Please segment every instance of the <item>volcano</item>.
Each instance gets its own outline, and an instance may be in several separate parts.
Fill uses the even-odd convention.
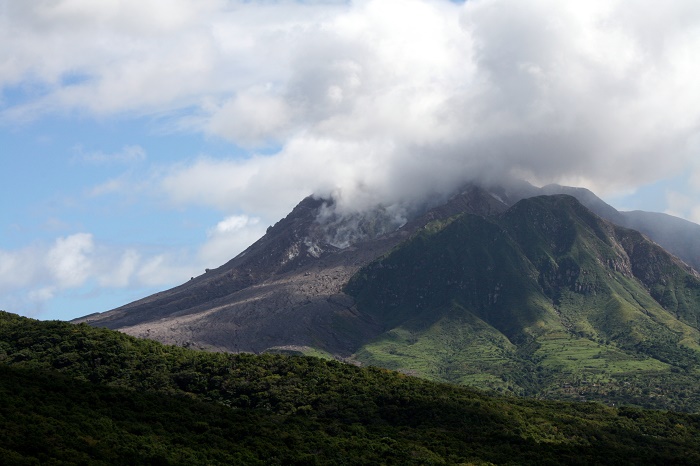
[[[616,211],[588,190],[551,185],[541,188],[521,184],[507,188],[469,185],[445,201],[429,203],[399,221],[393,212],[380,206],[369,212],[344,215],[335,212],[333,200],[309,197],[300,202],[287,217],[272,226],[262,238],[232,260],[179,286],[104,313],[90,315],[76,320],[167,343],[217,351],[244,352],[285,352],[317,355],[388,368],[431,379],[520,394],[555,398],[610,397],[611,392],[642,398],[656,407],[676,406],[670,400],[644,398],[638,377],[664,387],[670,379],[676,388],[696,385],[700,354],[700,226],[662,214]],[[570,389],[576,382],[599,387],[595,394]]]

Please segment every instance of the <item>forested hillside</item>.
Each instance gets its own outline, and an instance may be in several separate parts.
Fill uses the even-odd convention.
[[[559,400],[595,400],[609,404],[632,403],[644,407],[700,412],[700,275],[638,232],[602,220],[570,196],[540,196],[521,201],[502,214],[489,217],[465,214],[429,224],[410,239],[356,273],[344,290],[356,300],[358,309],[383,328],[382,334],[356,351],[355,358],[365,364],[376,365],[432,379],[522,395]]]
[[[381,369],[360,368],[334,361],[292,356],[206,353],[133,338],[113,331],[59,322],[40,322],[6,313],[0,313],[0,395],[3,401],[0,411],[0,457],[12,464],[425,464],[590,464],[595,463],[698,464],[700,460],[700,416],[629,408],[615,409],[598,404],[577,404],[491,397],[466,388],[430,382]]]

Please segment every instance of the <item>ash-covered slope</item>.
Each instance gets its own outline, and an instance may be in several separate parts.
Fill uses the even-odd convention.
[[[341,290],[357,270],[388,251],[428,222],[467,212],[479,215],[489,215],[504,211],[508,205],[481,188],[470,186],[441,205],[412,217],[401,228],[394,214],[379,207],[370,213],[341,216],[333,213],[332,201],[310,197],[305,199],[285,218],[270,228],[262,238],[229,262],[179,286],[104,313],[93,314],[77,320],[168,343],[229,351],[263,351],[276,348],[287,349],[310,347],[347,357],[363,342],[375,337],[381,330],[374,321],[356,311],[353,300]]]

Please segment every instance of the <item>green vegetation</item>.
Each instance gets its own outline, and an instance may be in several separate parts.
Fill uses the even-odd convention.
[[[356,299],[359,310],[384,326],[385,332],[373,341],[361,345],[354,357],[364,364],[385,367],[434,380],[475,386],[483,389],[549,399],[584,400],[695,412],[700,411],[700,278],[640,233],[606,223],[568,196],[543,196],[522,201],[500,216],[487,217],[465,214],[441,223],[432,223],[402,245],[358,272],[344,290]]]
[[[625,408],[619,410],[596,404],[551,402],[489,396],[463,387],[439,384],[376,368],[364,368],[316,358],[268,354],[259,356],[207,353],[136,339],[113,331],[59,322],[41,322],[0,312],[0,448],[0,458],[7,464],[474,464],[698,464],[700,460],[700,416]]]

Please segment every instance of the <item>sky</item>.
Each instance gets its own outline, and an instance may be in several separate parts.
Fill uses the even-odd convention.
[[[696,0],[471,0],[245,1],[223,0],[0,0],[0,309],[40,319],[69,319],[113,308],[175,285],[224,263],[249,246],[307,195],[334,196],[340,212],[358,212],[377,204],[390,206],[448,192],[466,181],[517,177],[541,186],[552,182],[589,188],[618,209],[661,211],[700,223],[700,25],[700,3]]]

